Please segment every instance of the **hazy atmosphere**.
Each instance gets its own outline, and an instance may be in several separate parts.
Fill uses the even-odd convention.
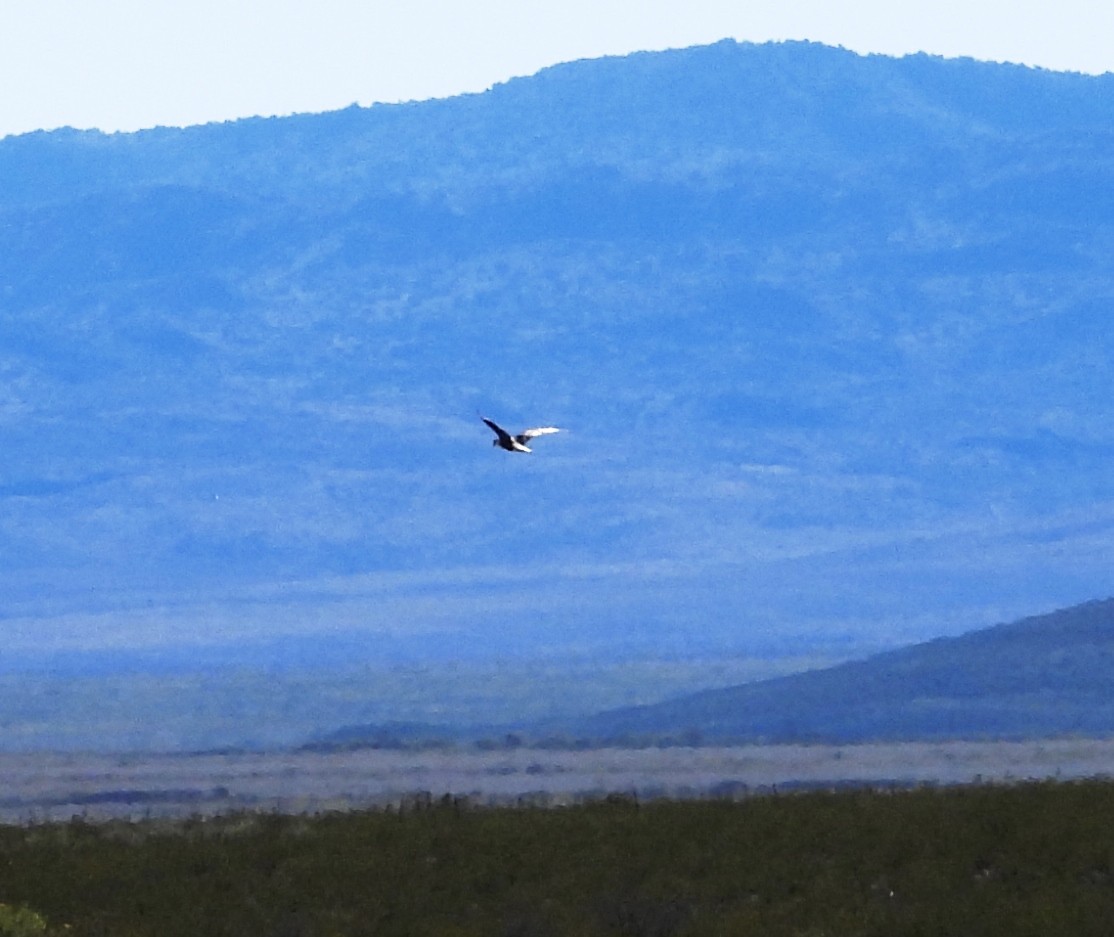
[[[227,6],[223,53],[191,70],[190,99],[179,102],[151,37],[177,33],[184,17],[159,19],[116,3],[75,42],[84,12],[64,21],[16,3],[2,67],[35,71],[16,35],[47,42],[69,64],[86,60],[98,29],[127,44],[60,91],[48,81],[5,111],[0,144],[0,595],[0,746],[13,750],[298,745],[346,726],[404,721],[460,725],[581,716],[814,668],[1109,596],[1114,543],[1111,297],[1114,79],[1088,43],[1106,9],[1061,5],[1054,30],[1041,9],[1022,5],[1003,21],[976,3],[952,46],[914,28],[856,6],[845,35],[801,4],[740,19],[725,6],[698,3],[681,26],[668,5],[650,3],[639,33],[604,3],[594,31],[541,29],[520,56],[440,56],[435,33],[459,20],[434,17],[406,64],[446,83],[426,84],[351,43],[357,34],[396,40],[417,26],[326,3],[294,47],[292,6],[249,24],[249,5]],[[260,87],[282,48],[312,96],[231,96],[236,36]],[[497,4],[460,30],[460,41],[510,46],[519,16]],[[495,449],[483,415],[513,430],[557,426],[526,454]],[[793,38],[808,14],[816,42],[713,41],[723,36]],[[399,80],[338,74],[360,56]],[[189,27],[179,50],[213,50],[214,36]],[[114,129],[219,122],[130,133],[52,129],[61,125]],[[120,61],[134,65],[127,94],[93,94],[123,80]],[[336,76],[314,65],[323,48],[335,49]],[[1040,67],[942,57],[947,53],[1026,62]],[[467,91],[446,99],[354,106]]]
[[[0,16],[0,360],[0,935],[178,937],[759,935],[1050,934],[1108,937],[1114,914],[1114,104],[1114,5],[1099,0],[883,3],[878,0],[470,2],[13,0]]]

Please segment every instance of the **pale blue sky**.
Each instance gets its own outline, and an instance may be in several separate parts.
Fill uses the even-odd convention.
[[[639,50],[689,46],[731,37],[739,40],[810,39],[865,52],[900,54],[918,51],[1096,73],[1114,70],[1114,4],[1106,0],[652,0],[411,0],[387,3],[357,0],[3,0],[0,17],[0,135],[66,126],[126,131],[158,125],[185,125],[246,116],[329,110],[349,105],[437,97],[472,91],[564,61]]]

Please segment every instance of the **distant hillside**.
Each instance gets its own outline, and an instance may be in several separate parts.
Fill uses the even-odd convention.
[[[127,134],[62,131],[0,139],[0,620],[6,712],[21,713],[7,736],[29,746],[58,725],[90,739],[110,738],[93,702],[75,724],[49,695],[28,709],[21,674],[49,671],[64,650],[67,673],[148,675],[151,692],[171,686],[159,674],[239,670],[283,691],[220,715],[166,690],[183,721],[208,719],[208,731],[166,730],[172,742],[236,743],[282,726],[296,708],[299,727],[440,718],[421,680],[413,713],[374,674],[436,666],[573,673],[674,661],[756,660],[772,673],[866,654],[1110,592],[1114,535],[1114,129],[1114,75],[1096,77],[925,56],[863,56],[813,43],[723,44],[567,64],[456,99]],[[480,413],[517,427],[549,423],[564,429],[521,458],[492,449]],[[129,744],[164,744],[138,727],[139,696],[120,690],[112,720]],[[608,697],[635,704],[659,698],[644,680]],[[345,692],[327,699],[314,675],[344,670]],[[596,703],[564,692],[547,709],[557,717]],[[692,690],[738,682],[719,675],[693,681]],[[500,701],[482,697],[485,721]]]
[[[873,740],[1016,739],[1066,735],[1100,736],[1114,734],[1114,599],[1107,599],[954,637],[940,639],[826,669],[688,696],[659,704],[608,711],[568,727],[569,733],[596,741],[654,739],[755,742],[855,742]]]

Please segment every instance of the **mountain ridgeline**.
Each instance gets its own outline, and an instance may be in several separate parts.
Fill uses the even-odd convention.
[[[571,733],[599,742],[671,739],[707,742],[847,742],[965,739],[1018,739],[1065,736],[1102,737],[1114,734],[1114,599],[1107,599],[958,636],[940,639],[823,669],[731,688],[709,691],[654,705],[609,711],[575,723]]]
[[[1013,740],[1064,737],[1107,737],[1114,733],[1114,599],[1106,599],[949,638],[942,638],[822,669],[693,694],[654,704],[609,710],[586,717],[471,729],[429,725],[348,726],[313,742],[319,748],[400,747],[467,741],[581,747],[604,746],[766,744],[841,744],[938,740]]]
[[[1114,531],[1114,337],[1108,318],[1114,291],[1114,79],[918,55],[894,60],[807,43],[723,44],[571,63],[459,98],[128,134],[58,131],[0,139],[0,611],[7,673],[38,669],[60,652],[109,672],[122,649],[161,672],[202,659],[257,670],[263,645],[281,671],[359,666],[528,661],[546,667],[735,659],[829,663],[1109,593]],[[542,452],[517,457],[492,450],[480,414],[514,427],[561,426]],[[337,711],[302,712],[303,724],[339,725]],[[645,685],[617,698],[642,704],[662,697]],[[554,716],[576,707],[554,698]]]

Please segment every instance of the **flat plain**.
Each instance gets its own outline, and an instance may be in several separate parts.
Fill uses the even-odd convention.
[[[484,751],[468,748],[409,751],[368,749],[328,752],[307,751],[180,754],[0,754],[0,823],[18,823],[66,820],[76,816],[92,819],[206,816],[248,810],[297,814],[396,806],[422,798],[461,797],[477,804],[554,806],[616,794],[653,798],[745,797],[782,790],[849,786],[898,787],[1050,779],[1104,778],[1114,774],[1114,739],[1061,738],[1048,740],[832,745],[766,745],[728,747],[562,750],[526,748]]]

